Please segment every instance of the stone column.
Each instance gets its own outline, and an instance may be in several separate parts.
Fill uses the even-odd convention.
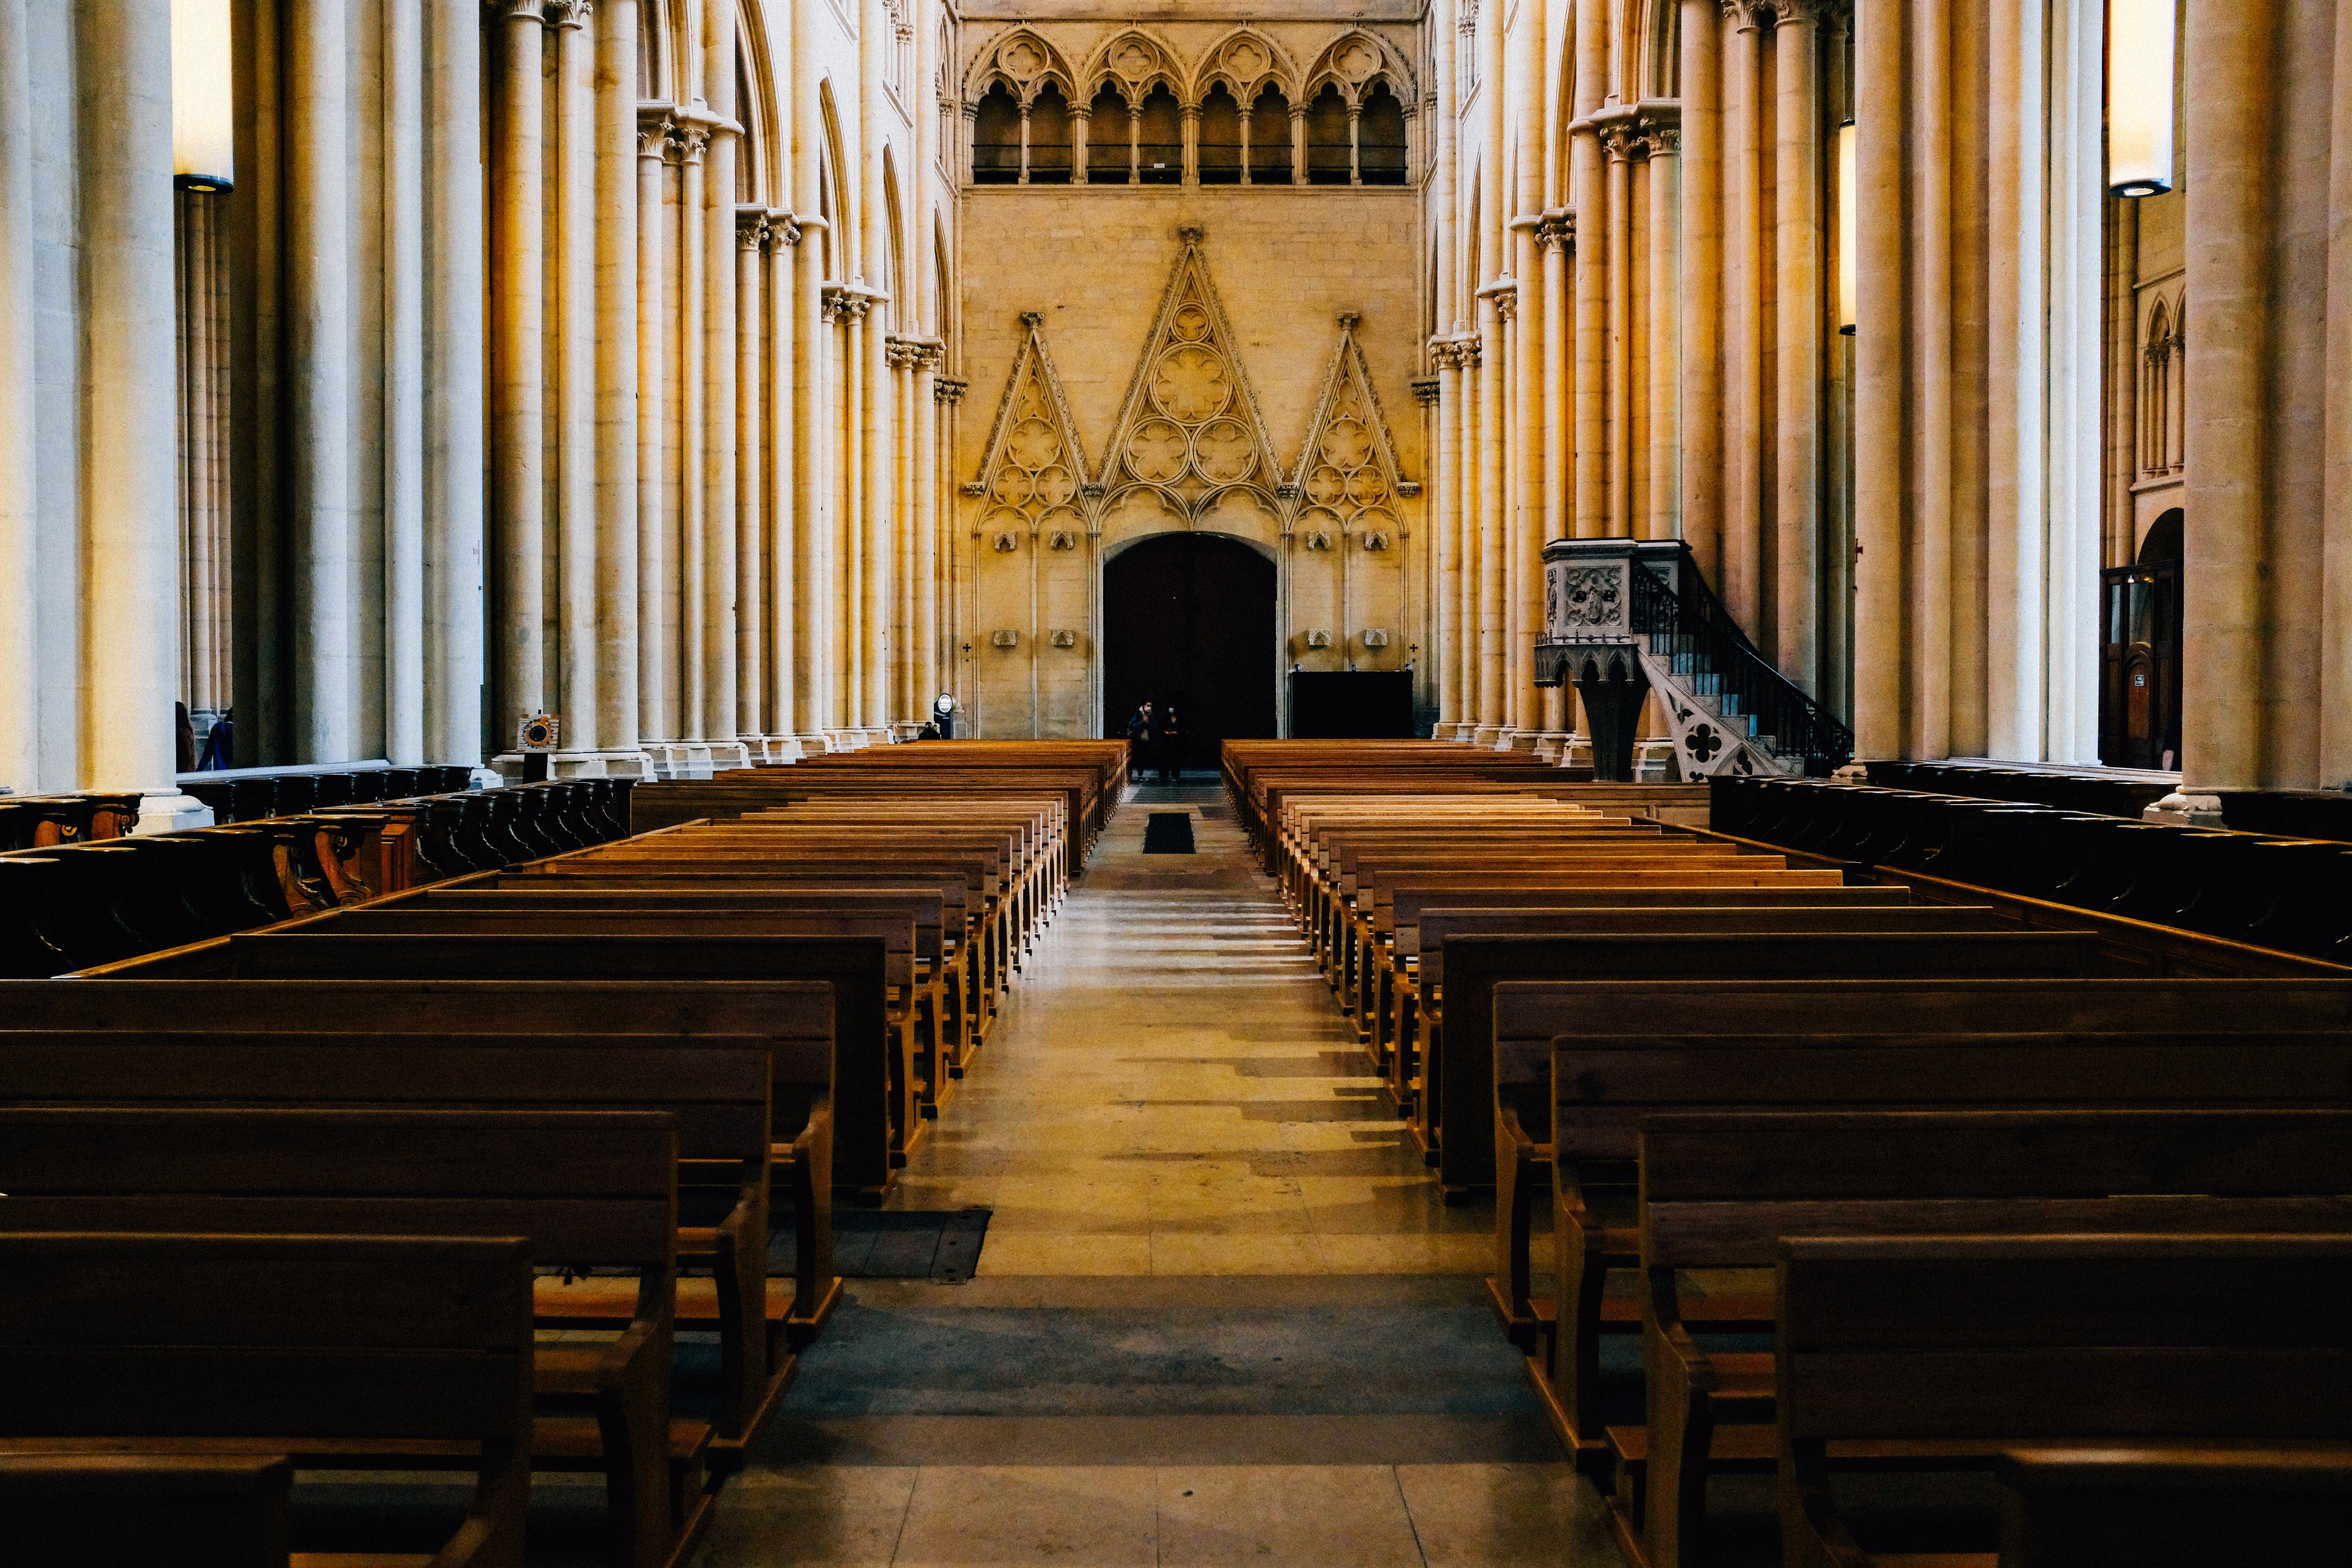
[[[286,16],[285,252],[287,362],[292,429],[291,510],[294,536],[294,749],[300,762],[347,761],[359,756],[355,584],[358,574],[352,489],[351,232],[348,47],[344,7],[317,5],[294,7]]]
[[[557,512],[557,677],[551,697],[562,711],[562,748],[568,752],[596,751],[598,638],[596,523],[596,228],[595,41],[589,29],[592,0],[556,0],[548,12],[556,41],[556,148],[552,169],[557,230],[552,237],[556,293],[553,308],[556,362],[553,419]]]
[[[861,518],[863,705],[859,722],[877,744],[887,742],[894,689],[889,675],[894,657],[893,614],[899,565],[896,552],[895,458],[895,374],[888,365],[885,321],[870,299],[859,338],[863,400],[856,405],[862,429],[861,448],[865,477]],[[878,190],[868,217],[868,261],[879,270],[886,264],[887,247]]]
[[[1073,139],[1071,180],[1074,184],[1089,184],[1089,140],[1091,125],[1091,105],[1074,103],[1070,106],[1069,114]]]
[[[837,324],[833,345],[837,357],[833,391],[839,467],[835,484],[835,602],[839,607],[835,649],[841,699],[839,726],[855,737],[864,725],[866,711],[866,552],[864,543],[866,474],[862,447],[866,384],[864,343],[865,316],[869,301],[848,285],[828,290],[829,320]],[[844,235],[852,227],[845,213]],[[844,266],[847,266],[848,247],[844,244]]]
[[[764,493],[763,458],[764,323],[761,295],[769,227],[764,207],[737,208],[736,463],[736,526],[734,563],[736,701],[732,732],[753,746],[767,733],[763,699],[766,689],[765,542],[761,516]]]
[[[227,667],[224,658],[229,607],[225,474],[226,370],[219,296],[223,281],[218,195],[184,190],[178,193],[177,309],[180,338],[179,425],[180,690],[190,710],[199,743],[227,704]]]
[[[794,278],[795,345],[794,513],[795,637],[793,663],[796,732],[806,749],[824,750],[824,731],[834,724],[839,700],[832,652],[837,589],[832,555],[831,397],[832,332],[824,311],[822,260],[824,219],[812,212],[799,216],[803,235]],[[797,190],[814,192],[817,141],[812,134],[796,146]],[[795,103],[795,115],[815,127],[814,93]]]
[[[1140,130],[1141,108],[1139,103],[1129,103],[1129,184],[1140,184]]]
[[[1573,232],[1571,217],[1563,206],[1548,209],[1538,233],[1543,312],[1540,383],[1544,437],[1544,492],[1533,586],[1532,636],[1542,636],[1544,579],[1540,545],[1570,535],[1573,495],[1570,487],[1576,398],[1571,334],[1569,246]],[[1543,740],[1538,749],[1565,762],[1568,726],[1564,686],[1541,690]]]
[[[767,460],[768,563],[767,732],[782,739],[794,736],[800,728],[798,658],[801,585],[797,571],[803,520],[797,516],[799,425],[796,270],[801,233],[787,206],[777,206],[768,213],[771,238],[768,253]]]
[[[2274,569],[2265,559],[2268,438],[2266,358],[2273,331],[2272,234],[2267,209],[2276,176],[2272,121],[2279,98],[2273,46],[2283,8],[2273,0],[2193,4],[2183,47],[2189,142],[2196,163],[2187,193],[2188,298],[2193,302],[2197,340],[2187,371],[2187,503],[2184,531],[2183,795],[2185,807],[2217,812],[2215,791],[2263,784],[2265,574]]]
[[[676,249],[674,236],[666,223],[666,169],[678,145],[677,122],[664,111],[649,111],[639,115],[636,142],[636,445],[635,586],[638,737],[675,738],[684,731],[668,700],[673,633],[667,612],[667,595],[673,573],[665,457],[669,428],[668,268]]]
[[[2352,17],[2339,12],[2336,18],[2328,204],[2331,242],[2327,254],[2325,399],[2323,404],[2322,549],[2323,585],[2319,662],[2318,781],[2323,784],[2352,782]],[[2137,203],[2115,204],[2131,209]]]
[[[0,688],[16,695],[0,706],[0,783],[23,795],[40,789],[37,703],[29,699],[41,683],[36,637],[37,590],[35,493],[36,309],[34,227],[33,64],[26,0],[0,0]]]
[[[695,212],[706,234],[705,337],[706,417],[701,452],[705,508],[704,575],[699,579],[705,621],[700,653],[706,671],[699,733],[712,741],[714,767],[719,765],[737,733],[736,423],[737,167],[741,135],[736,100],[738,58],[737,8],[732,0],[704,0],[702,86],[713,119],[701,207]],[[876,39],[878,51],[887,52],[887,41]]]
[[[159,831],[208,822],[209,813],[176,790],[173,717],[175,649],[169,608],[177,598],[174,451],[165,434],[173,425],[174,312],[169,5],[163,0],[82,0],[74,9],[80,66],[75,127],[81,247],[79,257],[85,405],[106,416],[88,422],[83,432],[84,721],[79,774],[85,788],[146,791],[136,830]],[[11,692],[9,707],[29,707],[29,688]]]
[[[1905,261],[1906,218],[1903,201],[1908,104],[1906,85],[1907,8],[1890,5],[1872,12],[1856,36],[1857,328],[1854,348],[1855,585],[1854,720],[1857,761],[1906,755],[1903,664],[1907,644],[1902,520],[1906,499],[1904,410],[1908,382],[1905,348],[1909,311]],[[1693,361],[1705,357],[1695,315],[1688,351]],[[1689,161],[1693,181],[1700,175],[1696,154]],[[1699,433],[1696,407],[1690,424],[1695,442]],[[1693,129],[1685,102],[1685,130]]]
[[[1898,63],[1908,89],[1907,121],[1915,174],[1907,189],[1897,184],[1894,210],[1910,217],[1909,263],[1904,289],[1895,296],[1910,315],[1907,352],[1909,424],[1913,443],[1905,476],[1911,494],[1894,516],[1909,518],[1909,539],[1895,536],[1895,557],[1882,569],[1900,574],[1906,553],[1910,561],[1908,728],[1901,755],[1932,760],[1950,755],[1952,691],[1955,351],[1951,302],[1956,286],[1954,251],[1952,51],[1948,16],[1937,0],[1913,0],[1909,9],[1910,50]],[[1864,28],[1865,47],[1875,48],[1875,21]],[[1892,336],[1898,329],[1891,320],[1881,329]]]
[[[1430,609],[1430,626],[1440,714],[1436,738],[1454,739],[1463,710],[1461,628],[1459,614],[1462,563],[1456,444],[1460,375],[1456,353],[1451,340],[1436,339],[1430,345],[1435,384],[1430,404],[1432,476],[1429,508],[1436,533],[1436,579]]]
[[[1464,332],[1457,341],[1459,396],[1456,402],[1458,429],[1455,441],[1461,549],[1457,616],[1460,626],[1463,700],[1458,739],[1475,743],[1483,709],[1483,676],[1481,614],[1482,560],[1484,542],[1480,508],[1481,487],[1480,407],[1483,391],[1481,335],[1474,330]],[[1479,308],[1474,298],[1469,307],[1475,321]]]
[[[1776,661],[1784,675],[1810,694],[1818,690],[1818,599],[1821,458],[1821,120],[1815,14],[1822,0],[1779,0],[1774,54],[1777,81],[1775,195],[1776,352],[1774,552]]]
[[[495,74],[498,109],[490,156],[494,180],[491,247],[494,272],[492,476],[499,565],[496,624],[497,680],[491,711],[491,742],[501,752],[510,747],[518,721],[545,703],[543,563],[545,383],[542,0],[502,0],[498,9],[501,49]],[[335,180],[347,177],[338,159]],[[289,150],[303,139],[289,137]]]
[[[1024,185],[1030,183],[1029,163],[1032,106],[1025,101],[1019,105],[1019,155],[1016,184]]]
[[[1607,531],[1608,430],[1608,278],[1605,263],[1609,221],[1601,126],[1595,121],[1606,100],[1607,10],[1583,4],[1575,10],[1576,84],[1570,146],[1570,199],[1575,209],[1573,280],[1575,305],[1573,399],[1574,420],[1573,498],[1570,516],[1571,538],[1599,537]]]
[[[1199,183],[1198,142],[1200,113],[1199,105],[1187,103],[1180,108],[1181,168],[1181,183],[1186,186],[1197,186]]]
[[[424,762],[425,489],[424,423],[425,372],[424,14],[420,6],[390,6],[383,12],[383,136],[384,177],[383,377],[383,595],[382,637],[383,754],[394,764],[412,765]]]
[[[1505,428],[1507,405],[1506,319],[1502,292],[1482,289],[1479,302],[1480,336],[1485,348],[1479,365],[1477,465],[1479,728],[1475,743],[1489,747],[1500,745],[1508,719],[1507,676],[1505,571],[1508,543]]]
[[[1601,134],[1606,161],[1605,248],[1608,430],[1607,534],[1612,537],[1632,537],[1635,514],[1633,489],[1634,414],[1632,235],[1632,160],[1640,140],[1630,121],[1613,120]]]
[[[1673,123],[1653,122],[1648,134],[1648,363],[1649,416],[1648,495],[1643,537],[1656,540],[1675,538],[1681,512],[1679,473],[1683,437],[1680,421],[1681,384],[1678,301],[1681,297],[1677,260],[1680,254],[1680,129]]]
[[[1761,638],[1763,597],[1761,533],[1766,521],[1762,476],[1764,350],[1761,133],[1760,0],[1724,0],[1725,17],[1731,29],[1724,57],[1723,141],[1725,165],[1723,275],[1726,288],[1723,327],[1727,386],[1724,409],[1727,447],[1721,577],[1716,587],[1733,617],[1753,637]]]
[[[1306,127],[1307,105],[1300,101],[1290,106],[1292,164],[1292,184],[1303,185],[1308,183]]]
[[[427,762],[479,766],[484,757],[482,688],[486,672],[484,581],[485,470],[485,373],[482,351],[486,292],[482,158],[482,11],[478,0],[433,0],[426,11],[424,194],[430,288],[425,292],[425,376],[435,393],[422,405],[425,500],[425,644],[423,742]]]
[[[640,739],[638,530],[640,493],[639,191],[643,172],[636,101],[639,0],[597,0],[594,75],[595,126],[595,483],[596,741],[609,753],[636,753]],[[606,763],[607,773],[644,772],[646,763],[641,754]],[[659,215],[658,184],[651,206]]]
[[[1360,102],[1350,101],[1347,104],[1350,156],[1349,183],[1352,186],[1363,184],[1361,177],[1360,137],[1361,109]]]
[[[932,700],[944,689],[940,668],[941,643],[940,542],[943,527],[940,506],[940,429],[938,373],[943,360],[943,346],[935,341],[924,345],[915,364],[913,394],[915,515],[916,548],[914,570],[917,597],[914,634],[915,707],[909,716],[920,720],[929,710]],[[943,331],[945,322],[929,322],[933,331]]]
[[[708,229],[704,217],[709,128],[698,121],[681,126],[678,189],[678,270],[670,304],[676,341],[673,397],[677,406],[677,559],[669,578],[676,583],[677,622],[668,642],[679,668],[670,685],[675,703],[673,739],[708,741],[713,738],[706,724],[709,672],[706,641],[709,528],[706,474],[709,389],[706,378],[707,252]]]
[[[1703,575],[1718,590],[1722,584],[1724,447],[1722,271],[1723,72],[1718,0],[1681,0],[1681,244],[1685,287],[1671,297],[1680,301],[1682,346],[1680,383],[1680,513],[1682,532]]]

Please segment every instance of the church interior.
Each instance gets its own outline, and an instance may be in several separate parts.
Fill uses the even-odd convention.
[[[0,1561],[63,1568],[2341,1568],[2352,1532],[2352,8],[2313,0],[0,0]]]

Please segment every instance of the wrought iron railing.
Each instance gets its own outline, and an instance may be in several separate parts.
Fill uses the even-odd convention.
[[[1853,733],[1790,680],[1756,648],[1702,578],[1685,546],[1679,554],[1679,590],[1637,562],[1631,569],[1630,629],[1651,637],[1651,650],[1687,680],[1696,693],[1720,699],[1724,716],[1751,716],[1757,735],[1769,737],[1771,749],[1784,758],[1801,758],[1806,775],[1824,776],[1853,760]]]

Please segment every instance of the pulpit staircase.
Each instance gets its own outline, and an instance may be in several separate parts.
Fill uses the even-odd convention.
[[[1726,772],[1753,775],[1825,776],[1853,759],[1853,731],[1789,679],[1755,647],[1701,576],[1686,545],[1680,541],[1579,540],[1547,545],[1547,625],[1536,658],[1539,684],[1576,683],[1598,728],[1602,712],[1624,708],[1630,725],[1639,706],[1594,700],[1612,684],[1636,679],[1624,656],[1630,652],[1665,709],[1682,774],[1692,779]],[[1604,750],[1596,735],[1596,762]]]

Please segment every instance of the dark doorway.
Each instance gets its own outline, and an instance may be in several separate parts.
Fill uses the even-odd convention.
[[[1271,738],[1276,733],[1276,574],[1274,563],[1240,542],[1207,533],[1171,533],[1150,538],[1109,559],[1104,576],[1104,710],[1108,735],[1125,737],[1129,719],[1144,700],[1176,708],[1183,741],[1183,765],[1194,769],[1214,767],[1222,741],[1228,738]]]
[[[2183,512],[2177,509],[2166,512],[2152,524],[2133,565],[2104,571],[2101,760],[2108,765],[2168,770],[2179,768],[2181,742],[2182,544]]]

